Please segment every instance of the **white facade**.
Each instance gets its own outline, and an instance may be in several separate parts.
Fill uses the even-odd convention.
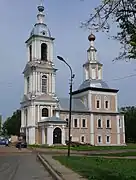
[[[53,116],[53,109],[57,107],[57,99],[55,95],[55,82],[56,70],[53,63],[53,50],[54,38],[51,37],[50,32],[47,26],[44,22],[44,13],[43,15],[44,7],[42,6],[38,6],[38,10],[39,12],[37,16],[37,22],[34,27],[31,33],[29,38],[26,42],[27,52],[27,63],[25,68],[23,72],[24,76],[24,94],[23,99],[21,103],[21,132],[25,134],[27,143],[30,144],[36,144],[36,133],[39,123],[44,120],[46,123],[46,119]],[[48,125],[45,127],[41,127],[41,132],[42,144],[46,144],[51,145],[53,144],[53,126]],[[64,143],[63,139],[65,134],[64,129],[61,130],[62,138],[62,143]],[[62,122],[61,126],[66,123]]]

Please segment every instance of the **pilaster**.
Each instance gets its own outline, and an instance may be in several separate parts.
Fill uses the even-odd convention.
[[[48,126],[47,129],[47,143],[49,146],[53,145],[53,126]]]

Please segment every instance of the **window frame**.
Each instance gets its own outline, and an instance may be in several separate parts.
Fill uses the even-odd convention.
[[[87,128],[87,119],[86,118],[82,118],[81,120],[82,124],[81,122],[82,127],[81,125],[82,128]],[[83,127],[83,120],[85,120],[85,127]]]
[[[80,140],[80,142],[84,144],[86,142],[86,138],[85,135],[81,135]],[[84,141],[82,141],[82,138],[84,138]]]
[[[42,110],[42,118],[46,118],[49,117],[49,109],[45,107],[43,107]],[[47,115],[48,116],[43,116],[44,110],[43,112],[44,109],[48,110],[46,111]]]
[[[102,144],[102,135],[98,135],[97,138],[97,142],[98,144]],[[101,142],[99,142],[99,137],[101,137]]]
[[[103,119],[99,118],[97,120],[97,127],[98,129],[102,129],[103,125],[102,124],[102,120]],[[99,127],[99,119],[101,123],[101,127]]]
[[[110,135],[106,135],[106,144],[110,144],[111,143],[111,139]],[[109,137],[109,142],[107,141],[107,137]]]
[[[95,100],[95,108],[97,109],[101,109],[101,96],[96,95]],[[97,103],[99,100],[99,107],[97,107]]]
[[[73,128],[79,128],[79,119],[77,118],[73,118]],[[77,127],[75,127],[75,120],[77,120]]]
[[[47,75],[43,74],[45,75],[42,75],[41,80],[41,92],[45,94],[47,94],[48,90],[48,79]],[[44,79],[46,83],[45,84],[43,83]],[[45,88],[45,92],[44,90]]]
[[[110,129],[111,127],[111,121],[112,120],[108,119],[106,121],[106,129]],[[107,123],[109,120],[109,126],[108,128]]]

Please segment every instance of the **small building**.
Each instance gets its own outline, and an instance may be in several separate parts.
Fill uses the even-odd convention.
[[[40,5],[38,8],[37,22],[34,26],[26,43],[27,51],[27,62],[23,72],[24,76],[24,94],[21,103],[21,133],[24,133],[28,144],[46,144],[50,146],[56,144],[61,144],[65,145],[66,140],[68,140],[69,103],[69,98],[58,98],[55,91],[55,78],[57,70],[55,67],[53,60],[53,48],[54,40],[48,27],[44,20],[45,19],[44,10],[44,6]],[[89,143],[96,146],[115,146],[125,145],[125,136],[124,117],[118,110],[117,89],[111,89],[106,82],[102,79],[103,65],[97,60],[97,51],[94,45],[95,37],[92,33],[88,38],[90,45],[87,51],[87,61],[83,64],[84,74],[84,79],[79,88],[75,91],[73,91],[72,108],[71,138],[74,141],[84,143]]]

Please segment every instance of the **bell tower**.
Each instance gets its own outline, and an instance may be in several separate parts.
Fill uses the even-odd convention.
[[[24,76],[24,94],[21,103],[21,132],[25,134],[27,143],[30,144],[35,144],[36,142],[36,134],[38,127],[38,123],[44,118],[53,116],[53,109],[56,108],[58,100],[55,94],[55,82],[56,72],[57,70],[54,65],[53,60],[53,49],[54,39],[51,35],[50,31],[45,21],[44,7],[42,3],[38,7],[37,21],[34,26],[26,42],[27,56],[27,62],[23,72]]]
[[[34,96],[43,94],[44,93],[50,95],[55,95],[55,75],[56,69],[54,68],[53,57],[53,50],[54,38],[51,37],[51,34],[49,29],[45,22],[44,7],[43,5],[39,5],[38,8],[37,21],[32,30],[30,34],[30,36],[26,42],[27,52],[27,59],[28,61],[25,68],[23,72],[24,74],[24,79],[25,83],[24,88],[24,94],[29,96],[30,95]]]
[[[84,76],[85,80],[89,80],[87,79],[94,80],[102,80],[102,66],[103,66],[102,64],[98,62],[97,57],[97,51],[95,47],[94,46],[94,42],[96,38],[95,39],[95,35],[91,34],[88,37],[89,42],[90,40],[90,46],[88,50],[87,51],[87,58],[88,58],[87,62],[83,65],[84,71]]]

